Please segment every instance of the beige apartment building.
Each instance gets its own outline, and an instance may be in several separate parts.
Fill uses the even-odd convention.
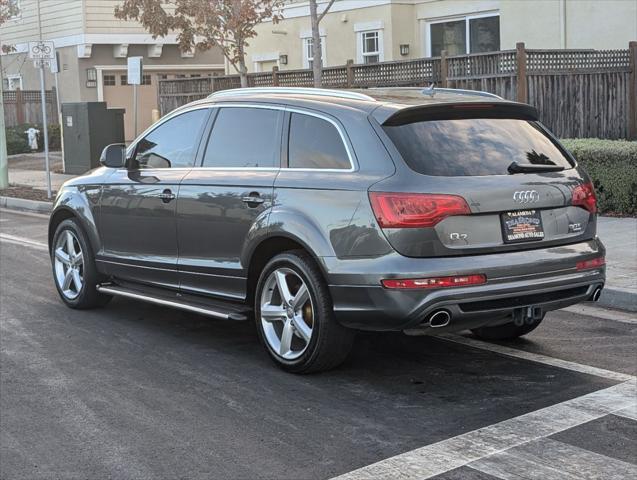
[[[125,124],[127,140],[133,137],[132,103],[133,87],[127,84],[126,67],[128,56],[142,56],[144,61],[144,84],[139,87],[139,109],[138,130],[142,130],[151,123],[151,112],[157,105],[157,83],[160,78],[192,77],[223,74],[225,70],[223,55],[217,50],[183,53],[178,49],[175,35],[154,39],[137,23],[118,20],[114,16],[114,8],[122,0],[38,0],[11,0],[17,4],[19,13],[0,28],[0,43],[12,45],[15,49],[13,53],[2,55],[2,77],[5,89],[40,90],[39,73],[28,58],[28,42],[38,40],[41,34],[42,39],[53,41],[60,57],[59,94],[62,102],[106,101],[109,107],[126,108]],[[50,89],[55,84],[53,75],[48,72],[46,78],[46,88]]]
[[[436,56],[444,49],[451,55],[515,48],[516,42],[525,42],[527,48],[544,49],[626,49],[629,41],[637,39],[637,0],[336,0],[320,26],[324,64],[328,66],[344,65],[350,58],[356,63],[368,63]],[[276,24],[265,22],[258,27],[258,37],[251,40],[248,50],[248,60],[250,71],[266,71],[277,65],[281,70],[307,68],[312,65],[313,53],[308,0],[290,0],[283,10],[284,20]],[[320,13],[329,0],[319,0]]]

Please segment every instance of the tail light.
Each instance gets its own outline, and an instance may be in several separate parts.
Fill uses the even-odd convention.
[[[455,195],[433,194],[399,193],[370,192],[369,196],[374,213],[379,224],[383,228],[415,228],[432,227],[447,217],[455,215],[467,215],[471,213],[468,205],[464,198]]]
[[[484,284],[487,280],[485,274],[469,274],[471,275],[453,276],[437,277],[414,279],[385,279],[381,281],[382,285],[386,288],[391,289],[420,289],[443,288]]]
[[[577,270],[585,270],[599,268],[605,265],[605,257],[601,256],[601,257],[594,258],[590,260],[580,261],[582,262],[577,262],[576,267]]]
[[[572,194],[572,205],[581,207],[589,211],[590,213],[595,214],[597,211],[597,201],[593,185],[591,182],[579,185],[573,189]]]

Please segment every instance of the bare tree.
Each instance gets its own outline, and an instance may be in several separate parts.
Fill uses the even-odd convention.
[[[185,52],[193,49],[206,50],[215,47],[219,48],[224,56],[240,75],[242,87],[248,86],[247,68],[245,58],[245,50],[248,45],[248,40],[256,36],[255,26],[264,21],[271,20],[276,24],[282,18],[280,13],[284,0],[123,0],[122,5],[115,8],[115,17],[122,19],[139,21],[154,38],[163,37],[172,32],[176,32],[180,49]]]
[[[322,86],[322,70],[323,66],[322,51],[322,47],[320,33],[320,23],[336,0],[330,0],[320,15],[318,13],[318,9],[317,0],[309,0],[310,13],[312,33],[312,52],[313,60],[312,64],[314,84],[317,88]]]

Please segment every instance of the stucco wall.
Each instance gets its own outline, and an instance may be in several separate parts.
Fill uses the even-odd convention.
[[[321,29],[326,35],[326,65],[344,65],[348,59],[356,60],[357,50],[357,38],[355,30],[355,24],[364,22],[379,21],[383,23],[383,48],[386,60],[390,58],[393,50],[391,5],[384,5],[376,7],[361,8],[354,10],[332,12],[328,13],[321,23]],[[288,65],[279,65],[282,70],[303,68],[303,59],[301,33],[311,31],[310,21],[309,17],[286,18],[277,24],[270,22],[263,23],[257,27],[258,38],[251,39],[247,52],[248,69],[254,71],[254,60],[269,54],[288,55]]]
[[[430,22],[455,19],[464,16],[491,14],[500,14],[500,48],[512,50],[517,42],[524,41],[528,48],[583,48],[606,49],[627,48],[628,42],[637,39],[637,0],[417,0],[413,3],[396,0],[390,5],[383,1],[383,5],[373,7],[370,1],[342,3],[339,11],[329,12],[320,25],[326,35],[327,65],[340,65],[351,59],[356,60],[357,39],[353,24],[360,22],[383,22],[384,60],[397,60],[427,56],[427,29]],[[300,31],[310,31],[310,16],[283,19],[277,26],[267,22],[257,27],[258,37],[251,40],[247,58],[249,70],[254,71],[254,59],[271,58],[283,54],[288,55],[288,65],[279,65],[280,70],[303,68],[303,57]],[[399,44],[410,44],[409,56],[400,56]],[[344,5],[366,7],[343,10]],[[265,64],[271,69],[272,61]],[[298,6],[307,2],[297,2]]]

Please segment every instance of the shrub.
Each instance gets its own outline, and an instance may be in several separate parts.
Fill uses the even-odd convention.
[[[28,142],[27,136],[24,132],[30,128],[34,127],[41,131],[39,137],[38,145],[39,151],[43,151],[43,133],[40,125],[30,124],[22,124],[15,126],[6,128],[7,148],[7,154],[11,155],[31,152]],[[50,124],[48,129],[49,145],[49,150],[61,150],[61,135],[59,125],[55,124]]]
[[[596,190],[600,212],[633,215],[637,215],[637,142],[624,140],[606,140],[590,138],[592,139],[568,139],[562,140],[563,145],[570,151],[591,177]]]

